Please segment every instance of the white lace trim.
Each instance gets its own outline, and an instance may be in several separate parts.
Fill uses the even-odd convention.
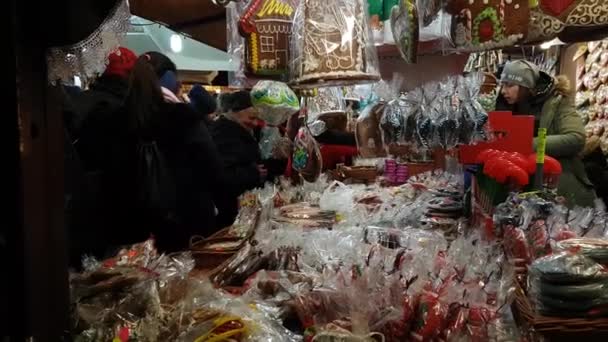
[[[74,80],[74,76],[78,76],[84,81],[94,78],[105,70],[108,62],[108,56],[122,45],[130,26],[129,20],[131,15],[129,7],[128,0],[121,0],[103,22],[98,29],[82,41],[70,46],[56,47],[50,48],[47,52],[48,82],[54,84],[58,81],[68,84],[73,84]]]

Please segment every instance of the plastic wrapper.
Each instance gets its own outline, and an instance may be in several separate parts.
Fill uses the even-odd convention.
[[[322,170],[322,160],[320,150],[318,144],[307,127],[302,127],[298,133],[294,142],[294,147],[292,161],[293,169],[297,171],[307,182],[315,182],[319,177]]]
[[[382,17],[383,19],[384,13],[383,0],[367,0],[368,7],[369,11],[369,24],[371,29],[373,41],[375,45],[384,45],[384,31]]]
[[[270,125],[276,126],[286,122],[288,117],[300,110],[299,102],[296,95],[285,83],[270,81],[259,81],[253,88],[251,92],[252,103],[259,113],[261,119]]]
[[[463,144],[468,144],[487,139],[486,132],[486,124],[488,120],[488,116],[487,112],[479,102],[479,94],[481,86],[483,82],[483,73],[474,73],[466,77],[459,79],[458,85],[460,86],[457,93],[462,102],[460,106],[461,111],[460,134],[459,142]]]
[[[323,210],[318,207],[311,206],[309,203],[301,203],[289,205],[281,207],[279,213],[272,217],[273,221],[282,224],[287,223],[304,228],[326,228],[330,229],[336,222],[336,212],[332,210]]]
[[[413,341],[427,341],[438,337],[441,332],[442,326],[446,318],[448,309],[445,304],[441,302],[438,294],[431,291],[426,291],[421,296],[414,325],[412,330],[411,337]]]
[[[396,45],[402,57],[406,63],[416,63],[417,58],[419,35],[419,28],[418,11],[416,5],[415,0],[401,0],[398,6],[392,8],[390,20],[391,24],[391,28]]]
[[[154,246],[154,241],[152,238],[141,243],[135,244],[129,247],[120,249],[117,255],[102,262],[101,266],[107,269],[111,269],[117,267],[136,267],[147,268],[150,262],[157,257],[157,252]],[[89,265],[93,267],[98,266],[94,263]],[[85,270],[91,271],[92,269],[85,267]]]
[[[298,7],[294,19],[293,34],[291,38],[291,50],[294,57],[290,63],[290,81],[299,87],[317,87],[321,85],[349,85],[374,82],[380,79],[377,53],[373,43],[372,35],[367,16],[367,4],[365,0],[339,0],[330,2],[319,0],[303,0]]]
[[[602,41],[592,41],[587,43],[587,46],[589,53],[593,53],[597,51],[602,45]]]
[[[438,16],[444,4],[442,0],[418,0],[416,2],[418,10],[420,14],[421,23],[423,27],[429,26]]]
[[[460,111],[459,106],[459,101],[456,101],[456,85],[457,79],[453,78],[449,78],[443,83],[440,86],[436,101],[440,107],[442,115],[435,119],[437,127],[438,140],[439,146],[447,150],[449,150],[457,146],[460,140],[459,132],[461,131],[460,125],[463,120],[459,120]]]
[[[585,68],[586,72],[589,72],[592,68],[595,63],[599,62],[602,53],[601,49],[597,49],[592,52],[590,51],[585,61]]]
[[[384,111],[385,105],[384,103],[380,103],[366,108],[357,119],[355,131],[355,135],[360,156],[364,158],[371,158],[380,157],[386,154],[384,148],[382,141],[382,133],[380,129],[380,123]]]
[[[499,1],[484,2],[470,1],[447,1],[446,11],[453,15],[452,24],[452,33],[457,51],[477,51],[490,50],[512,46],[522,41],[527,37],[530,18],[530,5],[524,1],[513,5],[504,4]]]
[[[605,66],[601,68],[598,75],[599,75],[600,81],[604,84],[608,83],[608,66]]]
[[[343,90],[339,87],[328,87],[319,89],[316,96],[306,98],[307,116],[307,123],[313,135],[317,136],[329,129],[345,130],[347,124],[346,105],[343,95]]]
[[[228,52],[237,71],[231,77],[230,86],[249,87],[253,86],[258,79],[272,79],[284,81],[288,81],[288,65],[292,57],[290,46],[290,38],[292,34],[293,26],[292,22],[298,2],[297,0],[250,0],[233,3],[227,6],[227,30]]]
[[[608,264],[608,241],[604,239],[590,238],[582,238],[578,239],[577,238],[557,242],[556,248],[560,251],[573,251],[586,256],[602,264]]]
[[[530,270],[529,291],[537,310],[542,314],[547,316],[588,317],[608,316],[608,294],[605,289],[608,282],[608,274],[605,268],[584,255],[565,252],[542,258],[533,263]]]
[[[243,284],[245,280],[259,270],[264,261],[262,252],[249,244],[246,244],[227,264],[210,276],[211,281],[219,287],[230,286],[239,286]]]
[[[556,284],[580,284],[606,281],[608,278],[608,271],[603,267],[591,259],[582,255],[565,252],[548,256],[538,259],[531,265],[530,272],[532,276],[541,281]]]
[[[403,145],[412,141],[407,138],[409,137],[413,139],[415,127],[415,117],[408,121],[408,115],[415,103],[407,100],[404,96],[403,96],[391,101],[385,107],[380,123],[383,144],[387,146],[397,144]]]
[[[548,228],[544,220],[537,220],[532,223],[528,230],[527,238],[531,249],[530,254],[534,259],[544,256],[550,253],[551,250],[549,244],[549,235]]]

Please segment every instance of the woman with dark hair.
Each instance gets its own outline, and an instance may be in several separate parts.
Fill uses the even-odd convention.
[[[219,101],[219,109],[222,114],[219,119],[215,121],[211,129],[212,136],[223,161],[223,166],[222,170],[226,183],[225,191],[214,200],[218,210],[217,224],[219,229],[232,225],[238,213],[238,197],[245,192],[262,185],[269,173],[263,165],[258,143],[254,136],[254,131],[258,125],[258,114],[252,105],[249,91],[240,91],[221,95]]]
[[[188,105],[175,101],[172,88],[178,87],[175,64],[161,53],[151,52],[140,56],[132,70],[128,92],[123,108],[115,113],[103,124],[91,128],[92,137],[104,137],[93,142],[104,146],[99,167],[103,172],[104,202],[107,206],[107,229],[115,229],[107,232],[111,245],[121,245],[143,240],[153,234],[156,239],[157,247],[162,251],[174,251],[187,248],[189,239],[193,235],[209,235],[215,231],[213,193],[219,190],[221,161],[204,123],[204,116],[196,112]],[[161,211],[152,210],[142,199],[142,193],[148,196],[146,200],[154,199],[170,202],[171,215]],[[150,156],[154,157],[151,171],[157,172],[158,179],[171,180],[161,185],[142,178],[142,170],[149,166],[146,162]],[[154,152],[142,157],[142,151]]]
[[[501,79],[502,88],[496,104],[496,110],[507,110],[517,114],[533,115],[535,119],[534,131],[536,136],[539,128],[547,128],[546,149],[546,154],[556,158],[560,161],[563,170],[558,185],[558,193],[566,198],[570,206],[576,205],[589,207],[594,205],[595,195],[592,184],[588,178],[582,161],[579,155],[583,149],[586,139],[583,122],[574,109],[569,80],[564,76],[553,77],[546,73],[539,70],[537,66],[530,62],[522,60],[506,63],[503,69]],[[537,144],[537,138],[534,138],[534,149]]]

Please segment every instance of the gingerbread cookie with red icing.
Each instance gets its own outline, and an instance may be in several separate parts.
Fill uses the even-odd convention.
[[[449,0],[447,6],[448,12],[453,15],[452,33],[456,47],[461,50],[484,50],[513,45],[525,39],[527,35],[530,16],[529,0]]]

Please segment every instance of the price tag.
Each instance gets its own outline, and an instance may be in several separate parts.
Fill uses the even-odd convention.
[[[537,157],[536,163],[539,164],[544,164],[545,156],[546,141],[547,129],[545,128],[540,128],[538,132],[538,138],[537,149],[536,153]]]

